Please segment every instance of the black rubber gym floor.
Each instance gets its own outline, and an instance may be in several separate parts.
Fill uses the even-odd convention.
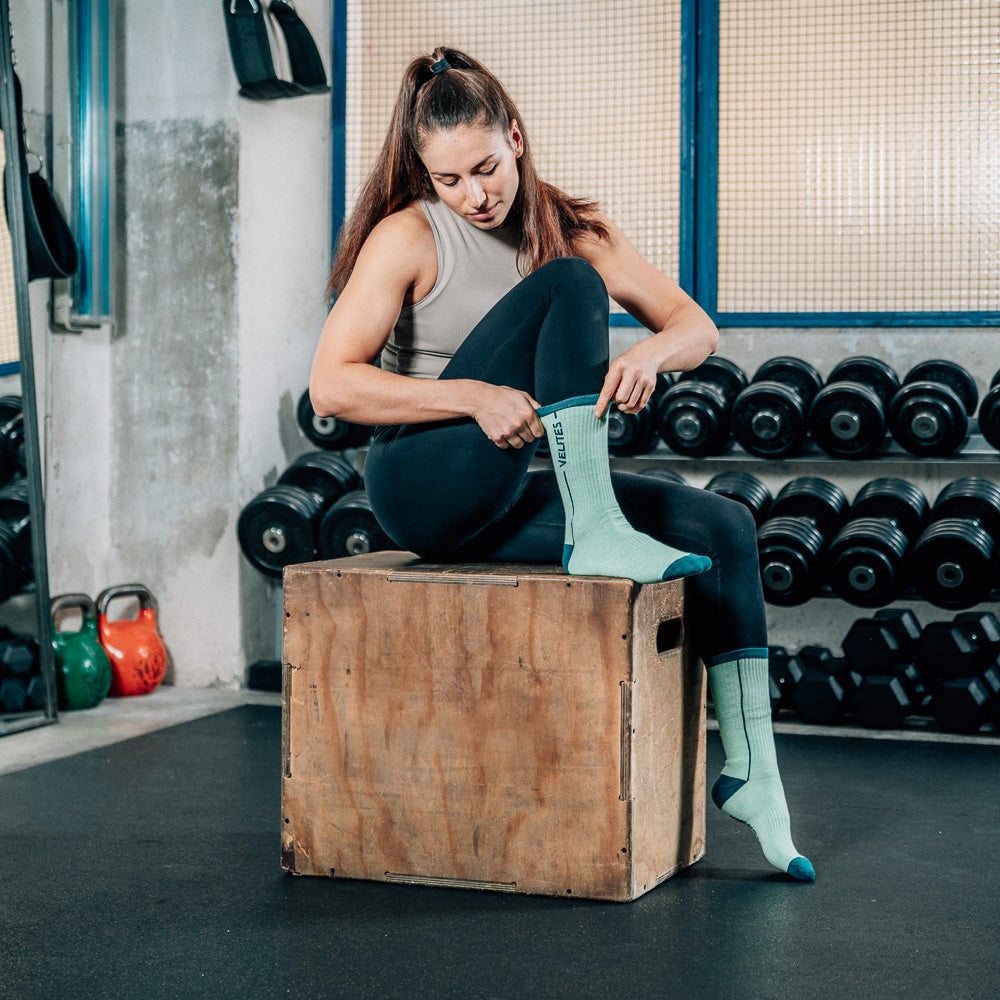
[[[477,1000],[572,998],[905,998],[909,1000],[993,1000],[1000,995],[1000,852],[1000,747],[797,736],[777,737],[797,843],[813,860],[820,876],[815,884],[794,884],[766,869],[750,831],[709,807],[708,858],[630,905],[296,877],[280,870],[280,712],[276,707],[246,706],[0,778],[0,997],[19,1000],[89,998],[419,998]],[[718,734],[708,734],[711,775],[722,765]]]

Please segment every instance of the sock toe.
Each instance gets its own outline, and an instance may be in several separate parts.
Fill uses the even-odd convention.
[[[670,564],[664,572],[662,577],[663,581],[701,574],[711,567],[711,559],[707,557],[693,554],[686,554]]]
[[[809,882],[814,881],[816,876],[813,866],[807,858],[800,856],[792,860],[787,869],[787,873],[798,881]]]

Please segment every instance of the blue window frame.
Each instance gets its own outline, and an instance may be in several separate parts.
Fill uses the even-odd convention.
[[[719,311],[719,254],[720,4],[726,0],[683,0],[681,29],[682,39],[680,94],[680,134],[679,273],[679,285],[692,294],[720,326],[740,327],[787,326],[819,327],[896,326],[976,326],[1000,324],[1000,311],[786,311]],[[335,240],[346,215],[345,152],[347,43],[347,0],[333,0],[333,200],[332,221]],[[639,325],[628,314],[611,314],[611,326],[624,327]]]

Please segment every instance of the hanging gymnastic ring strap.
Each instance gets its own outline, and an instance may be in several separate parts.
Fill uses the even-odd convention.
[[[322,62],[311,35],[292,5],[284,0],[272,0],[269,14],[261,0],[222,0],[230,51],[235,71],[240,84],[239,96],[257,100],[275,100],[329,91]],[[275,72],[268,32],[268,15],[279,26],[287,48],[292,81],[280,79]]]

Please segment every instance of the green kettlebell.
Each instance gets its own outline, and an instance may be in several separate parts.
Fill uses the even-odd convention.
[[[112,676],[110,661],[99,640],[96,603],[86,594],[65,594],[52,599],[51,606],[58,700],[59,710],[73,710],[93,708],[104,699],[110,688]],[[84,616],[78,632],[56,632],[56,619],[63,611],[80,608]]]

